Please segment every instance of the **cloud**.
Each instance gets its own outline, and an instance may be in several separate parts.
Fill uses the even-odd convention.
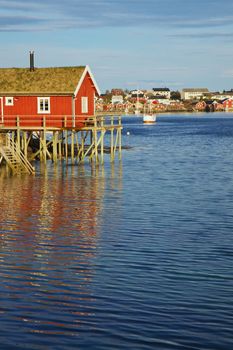
[[[225,27],[231,25],[233,20],[233,16],[226,15],[221,17],[214,15],[216,16],[206,16],[203,18],[196,18],[184,17],[178,18],[173,20],[173,25],[174,25],[179,28],[184,28],[182,27],[189,28],[198,28],[221,27]]]
[[[33,30],[65,29],[78,28],[120,27],[140,27],[145,26],[169,28],[173,27],[180,28],[186,28],[230,26],[233,19],[233,6],[230,0],[222,0],[222,2],[210,0],[206,0],[202,2],[199,0],[194,1],[178,0],[174,1],[170,0],[146,0],[142,1],[136,0],[85,0],[85,2],[80,0],[40,0],[38,3],[33,0],[0,0],[1,13],[0,18],[0,27],[2,31]],[[219,15],[224,7],[225,16]]]
[[[167,81],[166,80],[166,84],[164,81],[160,80],[144,79],[140,79],[142,80],[138,80],[139,85],[140,84],[144,84],[154,86],[164,87],[165,86],[181,86],[182,84],[181,82]]]
[[[25,25],[32,25],[32,24],[36,25],[39,23],[45,23],[46,21],[45,19],[36,17],[24,16],[25,17],[19,16],[1,16],[0,19],[0,24],[2,27],[5,26],[13,26],[20,25],[18,26]]]
[[[184,39],[184,38],[191,39],[218,39],[216,38],[225,39],[232,39],[233,37],[233,32],[227,33],[216,33],[218,32],[206,33],[203,32],[199,33],[187,33],[168,35],[171,37],[181,38]]]
[[[143,89],[146,85],[147,88],[160,87],[168,87],[176,89],[182,87],[184,84],[182,82],[174,81],[165,81],[167,82],[160,80],[153,79],[155,80],[149,79],[140,79],[136,81],[130,81],[126,82],[126,86],[135,88],[136,87],[141,86]]]
[[[232,69],[228,69],[223,71],[220,76],[224,78],[232,78],[233,76],[233,67]]]

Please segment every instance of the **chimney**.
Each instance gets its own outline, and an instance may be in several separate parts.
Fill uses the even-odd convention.
[[[34,71],[35,67],[34,66],[34,51],[30,51],[30,71]]]

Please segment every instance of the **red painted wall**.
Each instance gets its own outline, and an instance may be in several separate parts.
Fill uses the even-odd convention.
[[[5,97],[4,100],[3,112],[4,116],[4,126],[12,126],[16,125],[16,119],[18,115],[20,122],[20,126],[43,126],[43,116],[45,116],[47,126],[53,126],[60,127],[64,126],[64,116],[68,116],[71,120],[72,110],[72,96],[50,96],[50,114],[42,114],[37,112],[37,96],[14,96],[14,106],[5,106]],[[49,97],[48,95],[44,97]]]
[[[3,98],[0,98],[0,124],[2,121],[2,110]]]
[[[5,103],[5,97],[4,100],[4,116],[11,115],[33,115],[33,116],[37,115],[41,115],[37,113],[37,96],[14,96],[14,105],[12,106],[6,106]],[[51,96],[50,99],[50,114],[53,115],[71,115],[72,113],[72,97],[70,96]],[[46,96],[44,97],[48,97],[50,96]]]
[[[76,97],[75,104],[75,111],[76,115],[82,115],[93,116],[95,112],[95,105],[94,101],[95,93],[95,88],[89,73],[87,73],[80,88],[78,93]],[[88,113],[84,114],[82,114],[81,109],[81,97],[88,97]]]
[[[224,107],[227,108],[232,108],[233,104],[233,101],[231,100],[227,100],[223,102]]]

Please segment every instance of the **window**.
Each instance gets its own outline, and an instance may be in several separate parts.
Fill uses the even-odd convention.
[[[13,97],[6,97],[5,100],[5,105],[8,106],[13,106],[14,102],[14,101]]]
[[[50,98],[48,97],[44,97],[42,98],[38,98],[38,113],[50,113]]]
[[[88,97],[82,97],[81,100],[82,105],[81,110],[82,113],[88,113]]]

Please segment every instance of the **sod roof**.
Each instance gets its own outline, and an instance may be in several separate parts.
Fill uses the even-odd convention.
[[[75,67],[63,67],[41,68],[35,68],[34,72],[27,68],[0,68],[0,94],[8,94],[25,93],[31,94],[35,93],[42,94],[55,94],[60,93],[69,94],[73,94],[80,80],[85,69],[85,66],[77,66]]]

